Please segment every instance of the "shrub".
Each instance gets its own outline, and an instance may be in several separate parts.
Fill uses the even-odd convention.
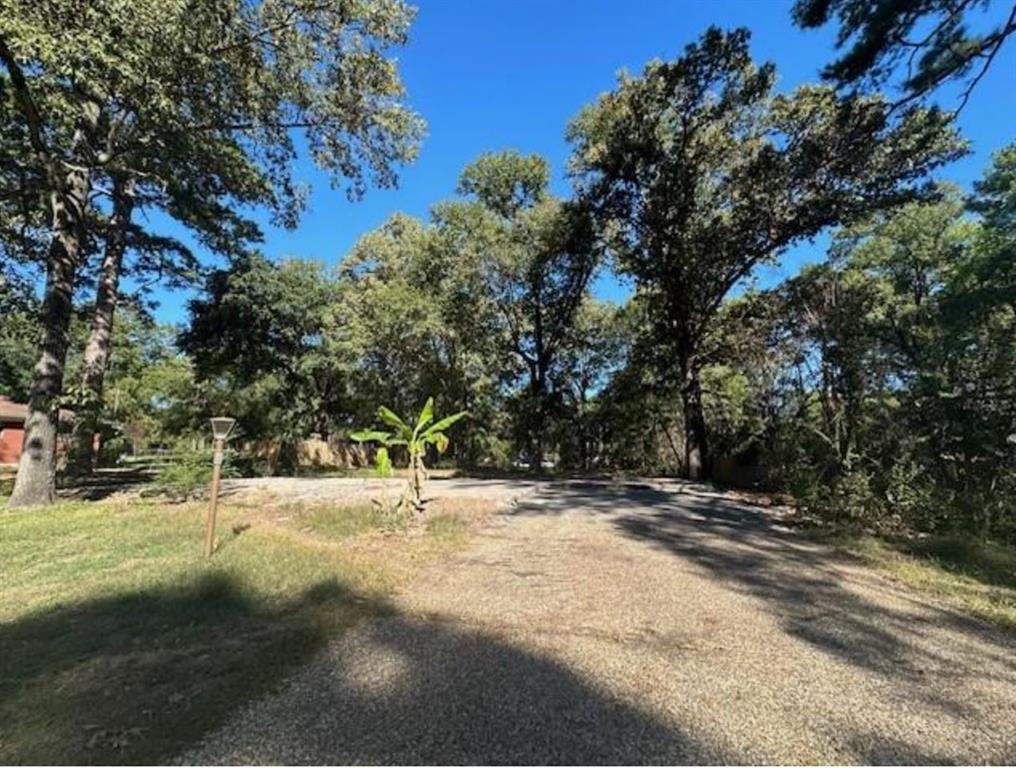
[[[155,492],[186,499],[190,497],[199,496],[208,488],[212,476],[214,452],[210,449],[200,450],[192,450],[180,449],[173,453],[167,461],[159,469],[150,487]],[[241,476],[234,462],[233,451],[225,450],[222,467],[222,478]]]
[[[929,482],[926,471],[912,459],[904,458],[894,463],[887,474],[885,481],[885,495],[888,513],[908,529],[926,531],[940,529],[944,510],[938,498],[933,483]]]
[[[852,526],[869,526],[882,524],[884,505],[873,490],[870,478],[864,471],[854,470],[839,475],[825,481],[813,473],[807,471],[796,473],[792,490],[800,508],[830,522]]]

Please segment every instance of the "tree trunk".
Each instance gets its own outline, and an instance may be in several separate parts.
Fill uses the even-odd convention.
[[[585,407],[586,403],[585,388],[583,388],[578,398],[577,419],[576,419],[579,429],[580,466],[584,472],[590,470],[590,455],[588,433],[586,426],[585,414],[586,410]]]
[[[422,491],[426,475],[426,469],[422,455],[411,455],[410,466],[412,475],[411,479],[413,502],[414,507],[417,512],[422,511],[423,506],[422,501]]]
[[[670,427],[665,419],[658,424],[666,438],[673,455],[673,459],[679,472],[686,461],[686,457],[683,445],[679,447],[675,441],[670,428]]]
[[[89,471],[94,467],[95,455],[93,438],[98,429],[102,406],[103,386],[111,349],[113,321],[118,297],[119,282],[126,245],[127,233],[135,202],[135,184],[133,179],[116,178],[113,187],[113,211],[107,226],[105,250],[90,331],[83,358],[82,386],[83,400],[75,419],[75,444],[79,469]]]
[[[544,450],[544,431],[545,427],[544,410],[544,372],[537,362],[536,371],[532,378],[532,385],[531,392],[533,399],[533,429],[532,462],[536,472],[542,474],[543,470]]]
[[[39,357],[33,371],[23,443],[15,485],[7,506],[15,507],[51,503],[55,494],[55,468],[59,413],[59,398],[62,392],[74,283],[80,259],[84,230],[84,216],[90,185],[89,172],[78,169],[66,172],[62,179],[61,189],[51,195],[52,219],[52,239],[48,256],[46,288],[41,313],[42,334]]]
[[[701,396],[701,387],[698,370],[686,362],[682,362],[682,386],[681,393],[685,430],[685,466],[687,477],[692,480],[699,480],[707,478],[710,472],[709,458],[707,446],[705,419]]]

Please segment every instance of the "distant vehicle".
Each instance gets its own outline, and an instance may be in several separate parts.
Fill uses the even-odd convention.
[[[513,462],[512,466],[517,469],[523,469],[530,470],[534,468],[534,462],[532,458],[525,455],[521,455]],[[557,465],[553,460],[545,458],[540,464],[541,468],[547,470],[552,469]]]

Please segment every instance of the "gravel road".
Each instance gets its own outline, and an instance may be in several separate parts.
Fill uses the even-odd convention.
[[[246,708],[179,761],[209,763],[1015,763],[1016,751],[1016,639],[899,587],[781,527],[776,518],[705,489],[671,483],[570,482],[526,487],[523,500],[482,529],[468,549],[424,572],[396,601],[391,614],[367,621],[340,638],[272,695]]]
[[[400,477],[384,480],[365,477],[353,478],[269,477],[228,479],[222,481],[222,496],[234,502],[256,501],[261,502],[270,497],[279,501],[314,504],[319,503],[370,499],[384,485],[398,492],[405,487],[407,479]],[[446,498],[483,498],[496,504],[506,503],[530,493],[541,484],[534,481],[520,480],[486,480],[466,478],[438,478],[429,480],[425,488],[425,495]]]

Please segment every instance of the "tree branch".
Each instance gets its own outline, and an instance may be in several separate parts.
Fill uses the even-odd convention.
[[[16,98],[25,116],[29,130],[30,142],[37,153],[48,158],[50,153],[43,136],[42,119],[32,96],[24,75],[13,54],[10,50],[5,39],[0,35],[0,59],[8,70],[14,89]]]
[[[984,76],[1008,36],[1016,30],[1016,3],[1013,8],[1005,25],[999,30],[997,38],[980,71],[971,81],[965,90],[959,106],[953,113],[954,118],[958,116],[967,103],[973,90]]]

